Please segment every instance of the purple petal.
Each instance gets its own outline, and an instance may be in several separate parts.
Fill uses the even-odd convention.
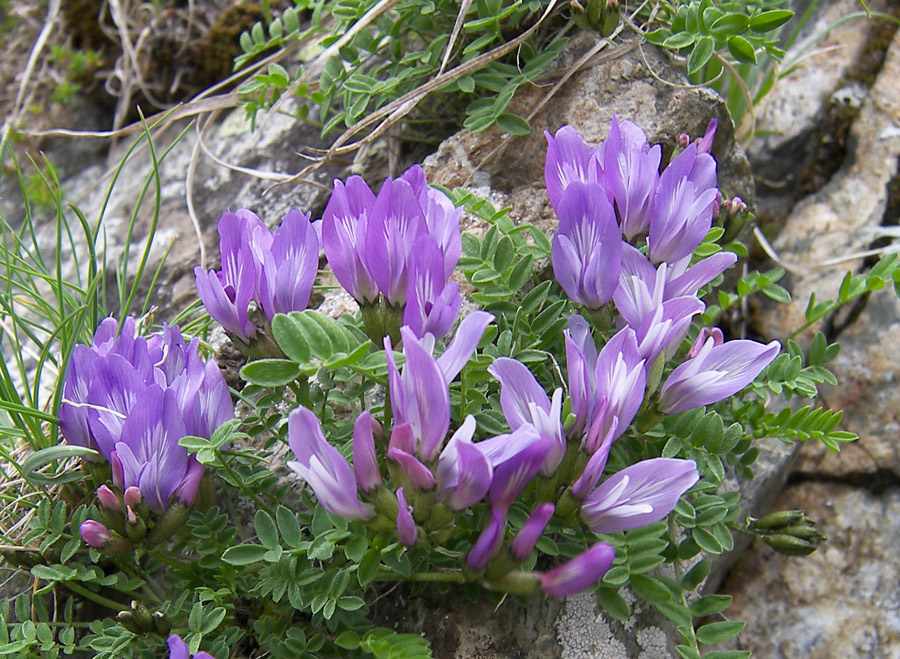
[[[551,503],[542,503],[537,505],[510,545],[511,551],[516,560],[521,561],[525,559],[543,533],[544,529],[555,511],[555,506]]]
[[[275,313],[287,313],[306,310],[318,267],[319,240],[309,220],[310,213],[303,214],[298,210],[290,210],[274,236],[271,251],[275,267],[272,315],[267,312],[267,317],[270,321]]]
[[[396,521],[398,534],[398,538],[404,546],[410,547],[414,546],[418,537],[418,533],[412,514],[413,510],[412,506],[408,505],[402,487],[399,487],[396,492],[398,503],[398,512]]]
[[[541,587],[548,596],[555,597],[568,597],[592,587],[597,583],[612,566],[615,556],[613,547],[605,543],[597,543],[583,553],[557,568],[540,576]]]
[[[552,441],[539,436],[537,440],[533,440],[510,458],[495,467],[489,497],[492,508],[508,511],[511,504],[531,481],[544,464],[546,459],[552,448]],[[519,433],[529,427],[523,426],[515,432]],[[536,435],[535,430],[530,431]]]
[[[467,556],[467,563],[470,569],[479,572],[485,568],[488,562],[498,550],[504,539],[506,528],[506,511],[493,508],[491,512],[491,519],[487,527],[483,530],[475,544]]]
[[[780,344],[776,340],[766,345],[750,340],[732,340],[716,346],[714,337],[710,337],[697,356],[684,362],[673,370],[660,390],[659,409],[667,414],[673,414],[720,401],[733,395],[751,383],[767,365],[773,361],[780,351]]]
[[[476,311],[468,315],[460,322],[454,338],[442,355],[437,360],[438,365],[443,373],[446,383],[452,382],[472,356],[488,325],[494,320],[494,316],[486,312]]]
[[[351,176],[348,180],[346,186],[339,180],[334,181],[334,190],[323,213],[322,224],[322,245],[327,259],[336,277],[343,287],[359,302],[374,302],[378,296],[378,288],[373,277],[365,267],[362,257],[366,224],[375,202],[375,196],[362,179],[357,176]]]
[[[433,189],[428,189],[424,206],[425,218],[428,233],[434,238],[441,251],[442,256],[444,280],[448,280],[456,268],[461,252],[461,239],[460,220],[463,209],[455,207],[451,201],[443,192]]]
[[[412,188],[407,182],[401,179],[393,181],[388,177],[379,192],[367,223],[364,247],[364,263],[376,282],[380,291],[391,304],[400,305],[405,303],[408,286],[408,276],[407,265],[412,247],[419,235],[426,231],[424,213]]]
[[[427,350],[410,336],[410,341],[404,336],[404,353],[407,359],[402,375],[405,403],[403,419],[410,425],[417,442],[417,455],[427,462],[436,457],[446,437],[450,422],[450,406],[448,385],[437,362]]]
[[[414,436],[411,428],[407,423],[395,427],[392,433],[387,454],[388,458],[398,463],[406,474],[410,481],[418,490],[425,491],[431,490],[435,484],[434,476],[428,468],[413,455]]]
[[[665,287],[665,295],[667,299],[689,295],[696,295],[700,289],[721,274],[737,261],[737,255],[732,252],[723,251],[701,260],[678,276],[671,272]]]
[[[656,458],[639,462],[624,469],[606,480],[585,499],[581,509],[582,518],[590,529],[597,533],[614,533],[644,526],[664,519],[674,508],[682,494],[695,484],[699,478],[695,462],[687,460]]]
[[[288,462],[288,466],[297,473],[310,485],[319,501],[328,511],[347,520],[366,519],[374,514],[371,505],[360,502],[356,495],[356,484],[352,469],[340,453],[326,441],[317,417],[310,410],[301,407],[296,409],[290,414],[288,424],[288,437],[289,445],[298,460],[294,462]]]
[[[448,442],[439,459],[437,471],[438,498],[450,508],[459,511],[469,507],[480,501],[488,493],[493,473],[492,465],[482,451],[471,443],[476,428],[475,419],[470,414]]]
[[[593,150],[583,140],[574,128],[564,125],[557,132],[555,138],[545,131],[548,144],[544,170],[548,196],[554,208],[557,209],[564,192],[572,182],[597,182],[601,179],[600,164]]]
[[[617,119],[613,117],[609,135],[604,144],[603,157],[603,180],[615,203],[620,220],[623,235],[630,240],[647,229],[649,222],[649,210],[655,194],[658,180],[658,169],[661,157],[661,149],[659,145],[650,148],[643,130],[631,122],[626,121],[619,125]]]
[[[571,299],[592,308],[599,308],[611,299],[618,285],[622,256],[622,243],[614,212],[601,185],[596,183],[587,184],[575,182],[569,185],[562,197],[558,206],[559,226],[551,251],[551,258],[555,276]]]
[[[355,423],[353,437],[353,467],[357,485],[363,492],[371,492],[382,484],[382,480],[376,455],[373,431],[374,422],[368,410],[360,414]]]

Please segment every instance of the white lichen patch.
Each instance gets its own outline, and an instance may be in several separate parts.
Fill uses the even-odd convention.
[[[567,598],[565,607],[557,622],[557,634],[562,659],[622,659],[627,657],[625,645],[617,639],[609,626],[604,619],[602,613],[598,613],[594,596],[589,593],[583,593]]]
[[[663,630],[657,627],[648,627],[638,631],[636,635],[636,639],[641,648],[641,653],[638,659],[665,659],[671,656],[668,650],[667,636]]]

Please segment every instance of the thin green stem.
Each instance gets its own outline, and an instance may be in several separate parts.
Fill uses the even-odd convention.
[[[450,583],[463,584],[468,581],[462,572],[412,573],[407,577],[396,573],[380,572],[375,576],[375,581],[412,581],[436,583]]]
[[[107,608],[118,611],[128,611],[129,607],[112,600],[90,590],[73,581],[66,581],[63,585],[73,592]]]

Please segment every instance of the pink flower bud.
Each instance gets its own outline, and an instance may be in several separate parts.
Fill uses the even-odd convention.
[[[124,493],[124,501],[127,506],[135,507],[143,501],[143,497],[141,492],[137,486],[129,486]]]
[[[120,511],[121,507],[119,500],[115,493],[110,488],[105,485],[101,485],[96,492],[101,505],[106,509],[113,512],[117,512]]]
[[[80,533],[85,542],[95,549],[102,549],[113,536],[106,526],[99,522],[92,520],[85,520],[80,527]]]

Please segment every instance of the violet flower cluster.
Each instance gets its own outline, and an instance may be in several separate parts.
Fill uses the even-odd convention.
[[[163,330],[147,337],[137,335],[135,318],[127,317],[121,325],[113,318],[104,319],[96,331],[91,346],[79,345],[74,349],[65,379],[59,417],[61,431],[68,444],[96,449],[111,467],[112,488],[102,485],[97,493],[102,509],[113,514],[106,521],[124,536],[123,526],[132,531],[131,535],[143,535],[147,510],[162,515],[175,504],[190,507],[196,496],[205,468],[177,442],[186,435],[209,438],[216,429],[235,415],[229,389],[215,362],[206,362],[199,355],[197,338],[186,344],[177,326],[163,326]],[[93,546],[102,548],[113,535],[99,522],[88,521],[82,527],[83,538]]]
[[[404,324],[419,338],[429,333],[436,337],[444,336],[456,321],[461,303],[457,281],[449,281],[461,254],[460,208],[456,208],[445,194],[428,186],[422,169],[416,164],[397,179],[386,179],[376,196],[360,176],[352,176],[344,183],[337,180],[322,219],[322,238],[325,255],[338,281],[361,305],[369,334],[377,344],[385,334],[397,338],[396,328]]]
[[[259,329],[249,317],[250,303],[254,302],[269,322],[277,314],[303,310],[307,307],[317,271],[320,242],[317,223],[310,223],[310,215],[294,209],[288,212],[274,236],[255,213],[241,208],[236,213],[226,212],[220,219],[218,225],[222,266],[220,271],[206,271],[198,265],[194,270],[198,294],[210,316],[235,338],[245,343],[254,338]]]
[[[489,587],[527,594],[539,588],[551,596],[564,596],[594,585],[612,565],[615,550],[602,541],[555,570],[542,574],[518,570],[553,517],[606,535],[663,520],[700,477],[694,461],[664,458],[642,460],[604,478],[611,449],[641,414],[656,418],[724,400],[746,387],[779,352],[778,342],[724,341],[719,329],[702,330],[685,360],[659,385],[667,363],[686,339],[693,319],[706,309],[698,293],[736,261],[734,253],[721,252],[695,262],[693,255],[710,229],[721,200],[716,185],[716,164],[709,152],[715,132],[714,120],[703,138],[688,146],[659,173],[661,152],[634,123],[613,121],[606,142],[593,149],[569,126],[549,136],[545,172],[548,195],[560,219],[550,254],[555,277],[569,298],[586,309],[602,345],[599,349],[590,322],[573,314],[564,335],[570,416],[563,418],[564,394],[561,388],[549,395],[522,362],[499,357],[488,370],[500,385],[500,405],[511,432],[476,441],[476,421],[471,415],[451,429],[450,385],[471,358],[493,317],[479,310],[463,318],[447,348],[436,357],[437,341],[452,328],[460,311],[459,285],[450,279],[461,253],[460,212],[442,192],[429,188],[419,166],[385,182],[376,195],[359,176],[337,182],[321,221],[321,245],[338,282],[359,302],[367,335],[385,350],[390,414],[379,422],[367,409],[356,417],[352,440],[353,466],[328,441],[317,415],[301,406],[288,419],[288,441],[296,459],[288,465],[308,483],[324,509],[344,519],[363,521],[375,530],[393,529],[401,545],[434,549],[453,536],[456,518],[477,506],[485,510],[483,528],[466,555],[464,572]],[[290,214],[274,238],[248,210],[220,219],[223,272],[197,272],[198,290],[210,314],[236,337],[248,342],[257,330],[246,313],[252,299],[268,317],[306,306],[315,274],[316,230],[300,213]],[[525,524],[509,538],[509,510],[531,484],[536,502]],[[402,347],[403,365],[399,368],[393,347]],[[609,318],[618,318],[614,334]]]
[[[649,145],[644,131],[630,121],[618,122],[614,116],[607,140],[597,148],[589,147],[572,127],[563,126],[554,137],[549,134],[545,173],[548,193],[561,222],[552,246],[552,262],[556,278],[570,299],[594,313],[612,301],[623,331],[633,336],[638,353],[622,352],[623,363],[633,370],[636,357],[642,359],[647,386],[657,388],[652,378],[672,356],[687,335],[692,319],[706,309],[697,292],[736,262],[736,254],[722,251],[692,264],[692,255],[709,231],[720,200],[716,184],[716,163],[710,152],[717,124],[713,118],[703,138],[686,146],[659,175],[660,147]],[[675,369],[661,388],[658,409],[668,415],[726,399],[748,385],[780,352],[778,341],[764,345],[754,341],[739,340],[722,343],[721,333],[693,351],[690,359]],[[566,344],[571,377],[572,368],[582,370],[577,384],[583,388],[594,358],[575,348],[584,338]],[[583,410],[575,423],[580,426],[597,416]],[[570,332],[583,337],[584,327],[579,322]],[[619,427],[627,427],[634,415],[619,419]],[[583,400],[580,393],[572,394],[573,400]]]

